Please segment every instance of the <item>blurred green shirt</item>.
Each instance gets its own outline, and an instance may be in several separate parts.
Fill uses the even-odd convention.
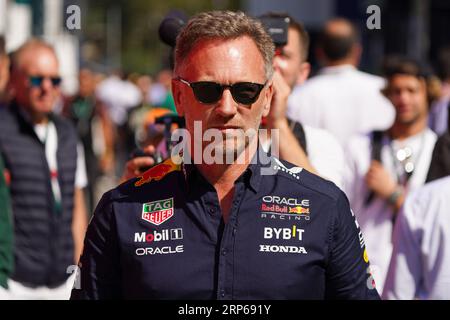
[[[13,233],[12,216],[10,204],[9,192],[4,175],[4,166],[2,158],[0,156],[0,286],[7,288],[7,280],[13,269]]]

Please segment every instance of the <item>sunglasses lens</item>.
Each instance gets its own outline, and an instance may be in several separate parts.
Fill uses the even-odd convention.
[[[235,100],[239,103],[246,104],[250,104],[254,103],[257,99],[261,90],[262,90],[262,86],[254,83],[238,83],[232,86],[232,94]]]
[[[223,89],[222,88],[219,84],[212,82],[197,82],[191,84],[195,96],[201,103],[210,104],[217,102],[221,98]]]
[[[224,88],[229,87],[234,100],[238,103],[248,105],[253,104],[258,98],[260,93],[264,86],[260,84],[248,82],[241,82],[234,84],[230,86],[222,85],[214,82],[204,81],[199,82],[186,83],[190,85],[192,89],[197,100],[202,103],[207,104],[211,104],[215,103],[221,99]]]
[[[55,78],[51,78],[51,83],[52,81],[53,86],[57,87],[58,86],[61,84],[61,78],[59,77],[53,77]]]
[[[35,87],[40,86],[41,86],[42,80],[43,82],[43,77],[30,77],[30,82],[31,86]]]
[[[36,87],[40,87],[45,78],[46,77],[38,76],[33,76],[31,77],[30,78],[30,82],[31,86]],[[52,77],[50,78],[49,78],[53,86],[56,87],[60,85],[62,79],[59,77]]]

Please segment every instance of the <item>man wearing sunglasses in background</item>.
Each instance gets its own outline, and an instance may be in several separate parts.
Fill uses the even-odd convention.
[[[55,102],[60,92],[59,64],[53,48],[41,40],[33,39],[25,43],[13,54],[11,78],[8,88],[12,101],[6,109],[0,110],[0,150],[9,176],[12,208],[14,220],[14,251],[15,269],[8,281],[8,290],[0,290],[0,299],[68,299],[74,276],[69,278],[70,266],[76,263],[81,252],[82,241],[87,223],[87,218],[82,190],[87,184],[83,157],[77,144],[76,132],[70,123],[52,113]]]
[[[86,235],[84,250],[80,262],[80,286],[72,291],[73,299],[233,299],[378,299],[377,291],[372,288],[364,244],[343,192],[331,183],[287,162],[270,157],[260,149],[257,132],[262,118],[269,113],[273,91],[272,81],[274,44],[260,23],[240,12],[214,11],[195,15],[183,29],[177,39],[175,55],[175,75],[171,86],[178,114],[185,117],[187,132],[195,139],[188,139],[188,150],[183,153],[184,162],[180,164],[175,156],[150,169],[140,177],[130,180],[104,195],[96,209]],[[204,157],[196,161],[196,147],[203,156],[212,144],[218,158],[232,161],[211,161]],[[201,134],[219,133],[223,140],[210,140],[196,136],[199,125]],[[249,134],[242,136],[242,130]]]
[[[13,256],[12,252],[13,242],[13,237],[12,218],[10,206],[9,190],[5,175],[2,155],[0,153],[0,287],[7,288],[7,280],[13,269]],[[9,60],[6,53],[4,37],[0,35],[0,108],[2,108],[2,99],[9,76]]]

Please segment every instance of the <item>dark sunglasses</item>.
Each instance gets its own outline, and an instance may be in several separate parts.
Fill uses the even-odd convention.
[[[224,85],[214,82],[207,81],[189,82],[179,77],[176,79],[191,87],[196,98],[200,103],[207,104],[212,104],[217,102],[221,99],[224,89],[229,88],[233,98],[238,103],[248,105],[253,104],[258,98],[261,91],[267,83],[267,81],[263,84],[248,82],[240,82],[230,85]]]
[[[30,76],[29,78],[31,86],[35,87],[39,87],[41,86],[44,79],[49,78],[51,82],[54,87],[58,87],[61,83],[62,80],[61,77],[53,77],[35,76]]]

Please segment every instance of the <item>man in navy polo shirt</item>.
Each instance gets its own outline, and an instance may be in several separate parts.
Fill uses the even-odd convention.
[[[274,48],[272,41],[260,23],[239,12],[217,11],[198,14],[190,20],[177,39],[174,78],[171,86],[178,113],[186,118],[188,150],[183,153],[184,163],[176,155],[150,169],[140,177],[130,180],[104,195],[89,226],[80,263],[81,273],[80,286],[72,291],[72,299],[104,299],[115,298],[138,299],[379,299],[373,285],[363,238],[343,192],[333,184],[300,168],[265,154],[258,146],[258,130],[262,116],[268,115],[273,91],[271,79]],[[217,132],[222,139],[210,139]],[[214,154],[213,162],[207,153]]]

